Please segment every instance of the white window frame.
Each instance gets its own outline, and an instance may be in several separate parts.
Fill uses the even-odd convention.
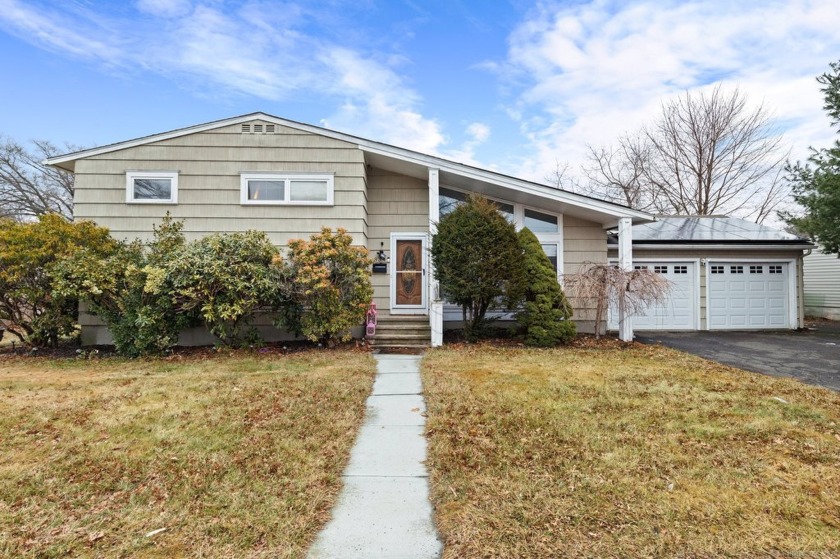
[[[330,174],[306,174],[300,173],[292,174],[276,173],[244,172],[240,175],[240,205],[272,205],[315,206],[334,206],[334,176]],[[327,186],[327,196],[326,200],[311,201],[307,200],[291,200],[290,183],[294,181],[325,181]],[[248,198],[248,184],[249,180],[262,180],[284,182],[284,200],[252,200]]]
[[[179,173],[176,171],[126,171],[126,202],[130,204],[178,204],[178,177]],[[136,199],[134,196],[134,183],[136,179],[166,179],[170,180],[171,187],[170,192],[170,197],[166,199]]]

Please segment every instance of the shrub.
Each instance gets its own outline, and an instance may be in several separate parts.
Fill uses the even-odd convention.
[[[288,264],[285,271],[288,278],[277,327],[284,327],[312,341],[320,341],[332,346],[336,341],[343,341],[351,338],[350,328],[362,324],[373,295],[369,270],[372,263],[365,247],[351,246],[352,237],[341,227],[334,234],[331,229],[325,227],[309,241],[298,239],[290,241]]]
[[[529,229],[525,228],[518,233],[519,242],[523,252],[523,281],[519,293],[523,301],[522,310],[516,314],[516,319],[523,331],[526,345],[547,347],[569,342],[576,334],[575,324],[571,321],[572,309],[557,279],[556,272],[551,262],[543,251],[538,239]]]
[[[259,340],[259,336],[250,323],[256,310],[270,305],[275,301],[280,285],[279,270],[271,264],[280,255],[264,232],[248,231],[225,234],[213,234],[188,244],[176,252],[165,268],[168,274],[168,287],[178,310],[186,312],[197,312],[210,331],[227,345],[238,345]]]
[[[182,330],[196,323],[194,314],[181,312],[169,295],[171,289],[165,267],[185,245],[181,222],[175,221],[167,214],[160,227],[154,227],[154,239],[147,249],[139,241],[114,243],[108,255],[89,250],[81,251],[59,263],[53,271],[57,292],[80,298],[88,304],[88,312],[102,319],[113,337],[116,350],[127,357],[160,353],[175,345]]]
[[[431,255],[444,297],[449,301],[462,307],[465,337],[472,341],[479,336],[484,325],[487,310],[513,287],[520,284],[522,255],[514,225],[508,222],[498,211],[494,203],[477,196],[470,196],[466,202],[439,220],[438,231],[432,238]]]
[[[0,321],[4,322],[8,331],[23,341],[27,340],[34,345],[56,345],[60,337],[69,334],[74,331],[78,312],[78,300],[71,295],[56,292],[50,272],[51,268],[63,259],[85,250],[98,254],[109,251],[115,244],[106,229],[89,222],[69,222],[55,214],[39,216],[38,222],[21,223],[9,220],[0,220]]]

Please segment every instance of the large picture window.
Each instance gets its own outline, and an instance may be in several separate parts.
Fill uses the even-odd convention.
[[[126,202],[133,203],[177,204],[178,191],[178,173],[170,171],[128,171],[126,175]]]
[[[334,181],[332,175],[284,175],[264,173],[242,173],[241,178],[241,204],[270,205],[333,205],[333,189]]]

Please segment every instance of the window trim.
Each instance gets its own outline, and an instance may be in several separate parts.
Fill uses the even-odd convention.
[[[178,203],[178,171],[147,171],[126,171],[126,203],[131,204],[166,204],[173,205]],[[170,180],[171,187],[170,192],[170,197],[166,199],[138,199],[134,197],[134,187],[135,179],[166,179]]]
[[[269,206],[334,206],[334,175],[330,174],[285,173],[244,172],[240,174],[240,205]],[[248,183],[251,180],[284,181],[284,200],[252,200],[248,198]],[[293,181],[325,181],[327,186],[327,200],[312,201],[308,200],[291,200],[291,189],[289,184]]]

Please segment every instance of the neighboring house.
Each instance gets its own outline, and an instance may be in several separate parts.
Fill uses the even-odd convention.
[[[374,299],[381,316],[409,316],[428,325],[433,346],[441,343],[444,324],[444,307],[428,256],[429,241],[441,213],[473,191],[499,202],[500,208],[518,227],[527,226],[535,232],[559,274],[574,272],[584,261],[607,262],[607,230],[619,227],[623,236],[623,261],[629,266],[631,224],[652,221],[649,214],[618,205],[417,152],[261,113],[253,113],[51,158],[46,163],[75,173],[74,216],[108,227],[116,238],[151,239],[152,229],[168,211],[174,218],[184,220],[184,232],[189,240],[211,233],[255,229],[265,231],[276,245],[284,248],[291,238],[306,238],[324,226],[347,229],[356,243],[367,247],[374,259],[381,253],[389,259],[385,273],[373,273]],[[110,339],[106,329],[92,317],[82,316],[83,343],[107,343]],[[593,330],[593,313],[573,300],[579,330]],[[210,339],[194,333],[181,339],[182,343],[208,343]],[[625,339],[633,338],[628,323],[621,335]]]
[[[803,253],[814,247],[809,241],[769,227],[733,217],[704,216],[700,217],[658,217],[656,222],[633,226],[632,239],[633,266],[644,267],[664,275],[672,284],[670,296],[664,304],[650,306],[642,316],[633,316],[632,321],[634,330],[796,329],[803,326],[804,310],[802,289]],[[617,239],[610,240],[610,259],[617,257]],[[608,324],[614,329],[617,322],[612,316]]]
[[[807,316],[826,318],[834,320],[840,320],[840,260],[836,254],[826,254],[819,250],[815,250],[804,258],[804,290],[805,312]]]

